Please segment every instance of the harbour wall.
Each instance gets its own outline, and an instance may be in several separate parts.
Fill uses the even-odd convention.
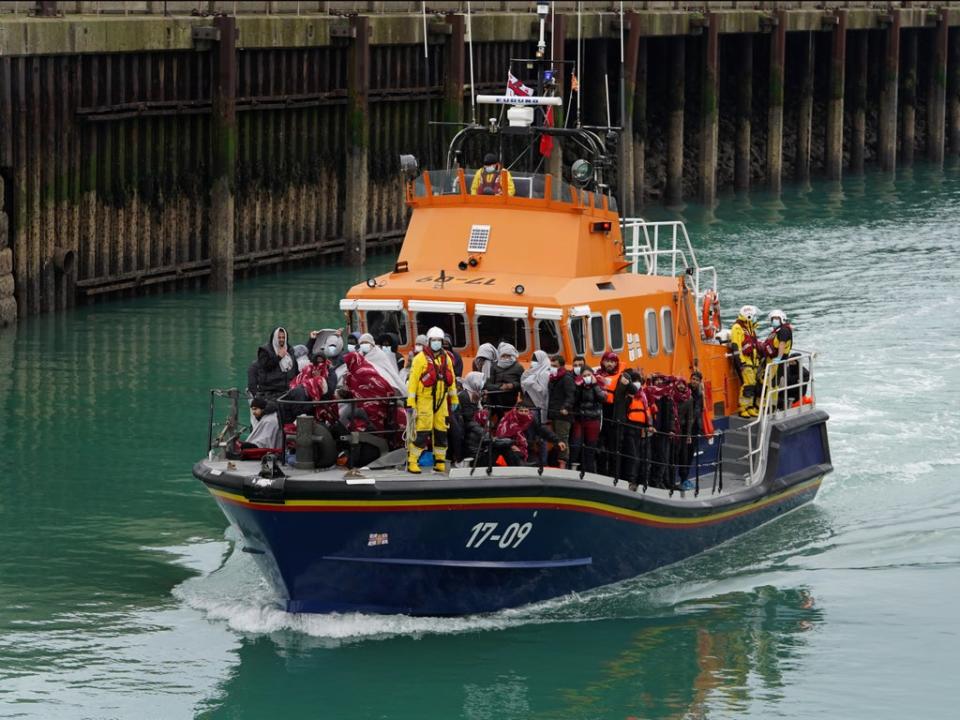
[[[0,327],[25,316],[68,308],[77,302],[199,285],[229,290],[236,275],[319,259],[360,265],[369,253],[391,248],[401,239],[407,217],[397,170],[399,153],[414,153],[424,167],[439,166],[454,126],[429,123],[469,121],[472,111],[465,2],[400,3],[224,2],[8,2],[0,16]],[[951,3],[625,2],[622,24],[618,2],[556,2],[545,26],[556,59],[576,60],[579,24],[583,121],[606,124],[608,86],[614,124],[619,116],[621,34],[623,38],[626,121],[620,158],[625,168],[625,213],[636,214],[651,203],[715,202],[719,189],[781,188],[782,183],[857,174],[873,163],[890,173],[922,156],[936,162],[960,153],[960,8]],[[476,92],[502,94],[510,57],[533,57],[538,30],[534,3],[472,2],[474,85]]]

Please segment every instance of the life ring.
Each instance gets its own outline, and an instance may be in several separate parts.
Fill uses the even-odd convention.
[[[707,290],[703,299],[701,318],[701,323],[705,338],[712,339],[719,331],[721,326],[720,321],[719,303],[717,295],[713,290]]]

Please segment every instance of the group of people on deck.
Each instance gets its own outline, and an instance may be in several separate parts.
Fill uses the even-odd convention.
[[[352,431],[381,433],[392,447],[408,447],[407,470],[419,474],[422,452],[431,449],[435,471],[472,461],[486,464],[490,458],[504,465],[543,464],[605,474],[626,481],[631,489],[646,485],[686,489],[700,439],[711,434],[700,372],[694,371],[688,379],[622,367],[618,355],[607,351],[594,369],[579,355],[568,368],[564,356],[535,351],[527,368],[520,363],[516,348],[508,342],[481,344],[469,372],[464,374],[463,362],[445,331],[435,327],[415,339],[413,348],[405,357],[398,352],[399,338],[388,333],[378,336],[334,330],[310,332],[306,344],[292,345],[286,328],[276,327],[247,371],[253,430],[243,446],[280,449],[284,446],[283,427],[300,414],[311,414],[337,437]],[[757,339],[757,308],[744,305],[731,332],[731,351],[742,380],[740,414],[754,416],[758,399],[757,378],[763,362],[790,356],[793,332],[782,310],[770,312],[771,332],[764,342]]]

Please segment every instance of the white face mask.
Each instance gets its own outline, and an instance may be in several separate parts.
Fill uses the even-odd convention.
[[[441,350],[442,346],[442,340],[435,339],[430,341],[430,346],[433,351],[437,351]]]
[[[324,353],[326,357],[331,358],[336,357],[338,353],[336,345],[329,345],[325,347]]]
[[[780,327],[781,323],[780,319],[775,318],[771,321],[772,327],[776,329]]]
[[[634,388],[638,390],[642,387],[642,383],[638,381],[634,381],[632,384]]]
[[[559,372],[559,369],[555,367],[552,367],[549,374],[551,378],[556,378]]]
[[[348,343],[347,348],[348,352],[355,352],[357,349],[357,345]]]
[[[488,166],[484,166],[484,170],[487,174],[492,173],[496,172],[496,165],[486,165]]]
[[[380,345],[381,349],[388,354],[393,353],[391,346],[387,345]]]
[[[587,375],[583,377],[583,383],[587,385],[591,385],[594,381],[594,377],[591,375]]]
[[[423,345],[419,344],[415,344],[414,348],[415,352],[415,353],[419,353],[423,351],[424,347]]]
[[[580,376],[582,372],[582,366],[573,366],[573,371],[575,375]]]
[[[369,343],[360,343],[359,348],[360,352],[365,355],[371,351],[373,347],[373,345]]]
[[[531,363],[530,368],[532,369],[536,369],[539,365],[539,361],[537,360],[532,360]]]

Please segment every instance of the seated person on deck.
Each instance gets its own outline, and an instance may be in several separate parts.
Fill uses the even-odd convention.
[[[471,195],[502,195],[501,180],[501,166],[495,154],[487,153],[484,157],[484,166],[475,173],[470,190]],[[509,196],[516,196],[516,189],[514,181],[509,171],[505,171]]]
[[[281,448],[283,444],[283,436],[278,420],[276,403],[268,402],[263,396],[256,396],[251,403],[251,410],[254,417],[257,421],[256,425],[246,440],[240,444],[241,449],[258,448]]]

